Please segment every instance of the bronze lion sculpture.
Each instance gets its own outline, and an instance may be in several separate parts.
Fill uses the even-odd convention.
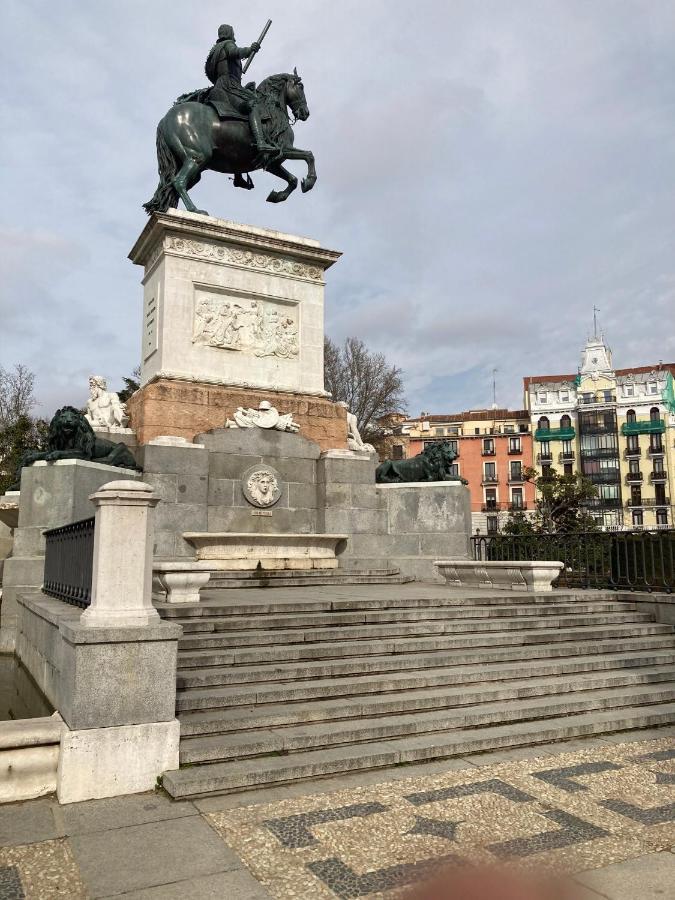
[[[394,483],[438,481],[460,481],[467,485],[467,480],[457,475],[450,474],[450,468],[457,456],[456,452],[447,441],[436,441],[413,458],[404,460],[395,460],[387,459],[380,464],[376,471],[376,482],[381,483]]]
[[[50,423],[48,435],[48,449],[42,452],[30,451],[24,455],[17,473],[17,486],[20,482],[21,470],[37,461],[51,462],[67,459],[78,459],[96,462],[122,468],[140,470],[131,452],[124,443],[116,443],[109,440],[97,437],[83,413],[71,406],[64,406],[56,412]]]

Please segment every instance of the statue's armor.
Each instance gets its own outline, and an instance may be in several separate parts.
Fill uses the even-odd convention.
[[[206,74],[214,85],[209,95],[209,100],[221,117],[247,119],[252,108],[257,102],[255,91],[242,87],[242,64],[238,48],[233,40],[219,41],[212,49],[206,63]]]

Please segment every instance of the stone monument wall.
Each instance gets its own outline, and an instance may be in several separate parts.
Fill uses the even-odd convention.
[[[340,405],[323,397],[259,389],[197,383],[159,377],[143,387],[129,399],[127,406],[138,443],[143,445],[160,436],[173,434],[191,441],[201,433],[222,427],[238,407],[257,407],[262,400],[268,400],[283,412],[292,414],[303,436],[319,445],[322,450],[347,447],[347,429],[346,410]]]

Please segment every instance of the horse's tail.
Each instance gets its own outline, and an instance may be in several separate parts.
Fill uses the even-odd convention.
[[[177,207],[179,197],[172,180],[178,172],[179,166],[163,134],[161,121],[157,128],[156,137],[156,145],[159,175],[159,184],[152,199],[142,205],[149,216],[154,212],[163,212],[172,207]]]

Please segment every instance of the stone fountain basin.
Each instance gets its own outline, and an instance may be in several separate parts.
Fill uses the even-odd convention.
[[[264,570],[292,569],[296,570],[319,569],[333,569],[338,567],[337,555],[343,550],[348,536],[344,534],[330,534],[270,533],[260,534],[227,532],[221,533],[190,533],[183,533],[184,539],[194,547],[198,561],[208,561],[213,564],[213,569],[232,570],[254,570],[260,568]]]

